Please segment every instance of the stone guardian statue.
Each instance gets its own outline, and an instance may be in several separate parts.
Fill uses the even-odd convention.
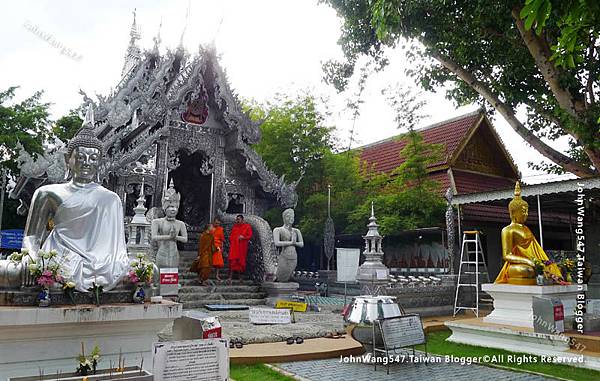
[[[279,252],[276,276],[276,282],[288,282],[297,264],[297,256],[296,247],[302,248],[304,245],[303,239],[300,230],[292,227],[294,220],[294,209],[285,209],[282,214],[284,225],[273,230],[274,243]]]
[[[115,287],[126,273],[129,264],[126,250],[122,204],[118,195],[98,184],[99,178],[98,172],[103,154],[103,145],[94,133],[93,111],[90,104],[81,131],[68,143],[67,156],[70,181],[62,184],[52,184],[43,186],[37,189],[33,196],[24,234],[23,248],[29,250],[30,255],[35,259],[40,249],[46,252],[55,250],[65,259],[62,264],[66,271],[65,278],[71,279],[76,285],[77,290],[84,292],[95,283],[109,290]],[[31,285],[29,278],[25,276],[24,285]],[[51,230],[47,231],[47,226],[53,226]]]
[[[179,268],[179,255],[177,247],[177,242],[185,243],[188,239],[185,223],[176,219],[180,202],[180,194],[175,191],[172,178],[170,184],[162,200],[162,206],[166,217],[154,219],[151,225],[151,239],[157,243],[158,247],[156,254],[156,264],[158,268]]]

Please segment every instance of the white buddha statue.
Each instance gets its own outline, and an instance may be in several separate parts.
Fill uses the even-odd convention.
[[[117,194],[108,190],[97,183],[103,148],[101,141],[94,134],[93,110],[89,106],[81,131],[68,144],[67,160],[71,178],[67,183],[46,185],[37,189],[33,196],[24,234],[23,246],[35,259],[40,249],[46,252],[56,250],[63,259],[62,264],[67,271],[67,275],[76,285],[77,290],[86,292],[93,282],[107,290],[114,288],[126,273],[128,266],[128,259],[125,240],[122,202]],[[47,226],[51,226],[51,231],[47,231]]]

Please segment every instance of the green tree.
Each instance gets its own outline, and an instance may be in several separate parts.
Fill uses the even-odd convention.
[[[306,241],[319,245],[323,238],[323,228],[327,214],[327,185],[332,185],[332,215],[338,231],[342,231],[346,225],[349,212],[357,204],[359,195],[358,189],[362,186],[362,179],[359,174],[358,159],[352,155],[339,155],[334,152],[335,141],[334,128],[325,125],[325,115],[317,109],[316,101],[310,94],[293,98],[281,95],[273,102],[262,105],[248,101],[246,108],[254,120],[263,120],[261,127],[262,137],[260,143],[254,146],[269,168],[279,176],[284,175],[289,182],[302,178],[298,186],[299,201],[296,210],[296,223],[301,230]],[[276,208],[265,212],[265,218],[274,226],[281,224],[281,208]]]
[[[79,112],[76,110],[71,110],[68,114],[58,119],[52,128],[52,133],[62,141],[66,142],[72,138],[81,128],[83,121],[79,115]]]
[[[522,0],[322,0],[335,9],[343,20],[342,35],[339,41],[347,60],[343,62],[329,62],[324,65],[327,80],[341,90],[345,86],[358,57],[362,55],[370,56],[381,66],[386,65],[386,49],[407,41],[420,43],[408,50],[406,58],[414,63],[408,71],[427,91],[446,84],[450,97],[460,104],[477,102],[494,108],[527,143],[555,164],[547,170],[571,172],[579,176],[597,175],[600,170],[600,129],[598,124],[600,87],[599,11],[599,2],[591,0],[526,0],[525,8]],[[551,147],[541,138],[554,139],[567,135],[571,141],[571,149],[565,154]],[[526,109],[528,119],[522,123],[516,115],[518,109]]]
[[[348,228],[351,223],[349,219],[351,211],[358,205],[363,202],[364,192],[364,181],[359,170],[359,160],[355,153],[341,153],[327,152],[321,160],[322,171],[319,175],[313,178],[310,191],[302,194],[298,209],[302,216],[299,225],[300,229],[309,241],[321,243],[323,239],[323,231],[327,215],[328,207],[327,186],[331,184],[331,216],[334,222],[336,232],[356,233],[360,230]],[[363,216],[363,222],[367,220]]]
[[[38,154],[43,152],[43,143],[47,141],[50,135],[49,122],[49,104],[40,102],[43,92],[37,92],[29,98],[17,103],[12,103],[17,87],[11,87],[6,90],[0,92],[0,166],[8,170],[9,176],[14,177],[18,175],[16,158],[17,159],[19,151],[16,149],[19,143],[23,146],[25,150],[31,154]]]
[[[303,176],[311,176],[323,155],[331,150],[333,146],[332,135],[333,128],[324,125],[325,116],[318,111],[315,99],[310,95],[303,95],[293,98],[279,94],[275,101],[264,105],[252,103],[248,106],[251,118],[264,121],[261,126],[262,137],[260,142],[253,147],[259,153],[268,165],[270,169],[279,175],[284,175],[288,181],[294,181]]]
[[[43,152],[43,144],[48,138],[50,134],[49,127],[49,114],[48,110],[49,104],[41,102],[42,92],[36,92],[30,97],[20,102],[12,102],[17,87],[11,87],[6,90],[0,92],[0,174],[4,170],[9,179],[15,179],[18,175],[17,159],[18,153],[17,146],[19,142],[26,151],[32,154],[38,154]],[[3,213],[2,229],[21,228],[25,225],[25,218],[17,215],[16,210],[20,202],[5,198]]]
[[[400,153],[405,161],[389,175],[379,174],[368,180],[366,201],[353,211],[350,216],[351,225],[348,230],[357,230],[365,224],[366,216],[370,215],[371,202],[374,202],[376,213],[382,234],[387,235],[394,234],[404,230],[408,230],[425,227],[438,226],[443,223],[445,205],[439,183],[428,178],[427,167],[440,159],[443,146],[436,144],[424,143],[421,133],[411,130],[400,138],[407,143]]]
[[[444,145],[424,143],[422,135],[414,129],[426,116],[422,110],[426,104],[421,95],[412,88],[396,84],[386,88],[382,92],[387,102],[395,113],[395,119],[398,129],[409,131],[398,139],[405,141],[405,145],[400,152],[400,156],[404,159],[400,166],[390,173],[375,174],[365,167],[364,174],[368,181],[366,185],[364,201],[350,215],[351,224],[349,229],[358,229],[359,225],[364,225],[365,218],[369,215],[372,201],[376,204],[377,215],[383,234],[394,234],[404,230],[440,225],[443,221],[445,202],[441,196],[440,184],[430,179],[428,173],[429,166],[440,161]]]

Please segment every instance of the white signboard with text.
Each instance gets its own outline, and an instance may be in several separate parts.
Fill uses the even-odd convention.
[[[160,268],[159,270],[160,278],[159,276],[160,283],[160,287],[159,291],[161,296],[177,296],[179,288],[179,274],[177,268]]]
[[[599,315],[600,315],[600,299],[591,299],[587,301],[587,307],[586,311],[588,314]]]
[[[387,349],[395,349],[425,343],[425,335],[419,315],[407,315],[386,319],[378,320],[383,334],[384,343]]]
[[[279,309],[257,308],[250,308],[249,313],[249,318],[251,323],[256,324],[291,324],[291,313],[289,309]]]
[[[155,380],[166,381],[225,381],[229,379],[229,359],[227,343],[227,339],[207,339],[203,340],[191,340],[153,343],[153,372]]]
[[[360,255],[360,249],[336,248],[337,252],[337,282],[356,282],[357,274],[359,265]]]

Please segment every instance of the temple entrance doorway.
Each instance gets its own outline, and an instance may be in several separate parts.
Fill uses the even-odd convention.
[[[176,218],[191,226],[200,228],[202,226],[210,222],[210,211],[212,174],[206,174],[208,158],[201,150],[191,154],[185,151],[178,151],[179,166],[174,170],[169,173],[169,182],[173,178],[175,188],[181,195],[180,205],[178,214]]]

